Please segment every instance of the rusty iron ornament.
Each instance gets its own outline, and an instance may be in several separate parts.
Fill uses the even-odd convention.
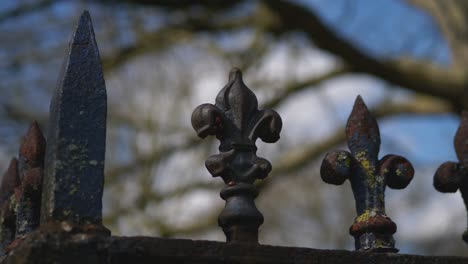
[[[341,185],[346,179],[350,181],[356,204],[357,215],[350,229],[350,233],[355,239],[355,250],[379,252],[397,252],[393,235],[397,229],[396,225],[385,213],[385,199],[384,195],[386,186],[395,189],[404,189],[413,178],[414,170],[410,162],[401,156],[393,155],[387,155],[379,160],[378,155],[380,147],[380,134],[377,122],[371,114],[360,96],[358,95],[346,126],[346,137],[350,151],[335,151],[327,154],[322,163],[320,172],[323,181],[330,184]]]
[[[459,189],[466,207],[468,205],[468,112],[462,111],[460,124],[454,138],[454,148],[459,162],[453,162],[449,161],[442,164],[435,173],[433,184],[436,190],[445,193],[454,193]],[[468,227],[463,234],[462,238],[468,245]]]
[[[242,72],[235,67],[229,74],[229,81],[217,96],[215,105],[209,104],[203,104],[194,109],[191,120],[192,125],[199,137],[204,138],[210,135],[215,135],[220,142],[219,153],[208,157],[205,163],[207,169],[213,177],[220,176],[227,185],[221,192],[221,196],[226,202],[225,206],[219,216],[218,221],[226,236],[227,242],[236,241],[258,243],[258,229],[264,220],[263,216],[255,206],[254,200],[258,192],[253,184],[255,180],[267,177],[272,168],[270,162],[263,158],[256,156],[257,147],[255,143],[258,138],[267,143],[273,143],[279,140],[282,126],[282,121],[278,113],[272,110],[258,110],[258,102],[256,96],[244,83],[242,79]]]
[[[44,155],[46,143],[38,124],[34,121],[29,128],[20,145],[18,159],[14,158],[11,161],[8,169],[3,177],[0,191],[0,255],[4,255],[17,246],[24,238],[29,233],[38,228],[40,220],[40,216],[42,175],[42,171],[44,160]]]
[[[33,122],[23,139],[20,148],[18,158],[19,162],[18,171],[21,183],[19,187],[15,189],[16,211],[16,236],[17,241],[24,238],[26,234],[27,234],[39,227],[43,172],[44,161],[46,142],[42,132],[37,122]]]

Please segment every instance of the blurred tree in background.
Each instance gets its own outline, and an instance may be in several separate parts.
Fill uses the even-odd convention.
[[[261,229],[261,243],[268,244],[323,248],[352,248],[353,241],[347,231],[355,216],[354,202],[349,186],[334,187],[321,183],[317,167],[327,151],[344,146],[344,125],[355,97],[360,93],[379,119],[382,137],[381,155],[392,153],[404,155],[416,166],[416,177],[404,192],[387,191],[387,214],[398,224],[397,245],[405,253],[468,255],[460,235],[465,230],[466,215],[461,196],[437,193],[432,187],[432,177],[437,166],[446,160],[455,159],[452,142],[460,111],[468,108],[468,2],[461,0],[342,0],[262,1],[174,0],[94,1],[8,0],[0,2],[0,168],[4,169],[8,161],[16,152],[20,136],[32,120],[38,120],[44,129],[48,116],[48,107],[70,35],[82,10],[87,8],[91,13],[104,66],[109,99],[104,222],[117,235],[143,235],[224,240],[223,234],[217,226],[217,216],[224,202],[217,196],[223,181],[211,178],[203,166],[205,158],[216,151],[217,144],[196,139],[190,125],[190,112],[201,103],[213,103],[217,92],[225,85],[230,67],[237,66],[243,70],[246,84],[258,95],[260,104],[277,110],[285,120],[281,141],[275,145],[260,145],[259,154],[273,162],[273,173],[258,186],[261,190],[257,203],[266,220]]]

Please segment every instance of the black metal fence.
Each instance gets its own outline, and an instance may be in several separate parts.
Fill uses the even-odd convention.
[[[233,69],[229,74],[229,81],[216,97],[215,104],[201,104],[192,113],[192,125],[199,137],[215,136],[220,142],[219,153],[207,158],[205,166],[214,177],[220,176],[226,184],[220,195],[227,203],[217,219],[228,243],[221,245],[214,242],[191,242],[180,240],[147,240],[139,238],[112,238],[102,223],[102,197],[104,182],[104,167],[107,105],[106,92],[99,54],[89,13],[83,12],[75,32],[51,103],[47,138],[43,136],[38,124],[34,122],[24,137],[17,158],[13,158],[2,180],[0,191],[0,234],[1,250],[5,263],[29,263],[28,254],[39,263],[60,260],[66,261],[77,253],[62,256],[57,252],[76,249],[96,258],[86,258],[93,263],[125,263],[142,257],[146,260],[186,261],[197,263],[287,263],[314,261],[318,263],[341,260],[345,263],[379,262],[388,263],[468,263],[468,258],[429,258],[391,254],[378,255],[373,253],[398,253],[393,236],[398,227],[385,213],[385,190],[387,186],[394,189],[404,189],[413,179],[414,170],[410,162],[401,156],[387,155],[379,160],[380,139],[379,126],[359,95],[356,100],[346,126],[346,135],[349,151],[337,151],[326,154],[319,173],[326,183],[341,185],[346,179],[350,181],[356,204],[357,215],[348,232],[355,240],[356,254],[342,251],[307,251],[297,248],[276,248],[258,245],[258,231],[265,219],[253,201],[259,193],[253,182],[265,179],[273,168],[269,161],[256,155],[256,139],[272,144],[279,140],[282,127],[281,117],[274,110],[259,110],[257,98],[244,83],[240,69]],[[434,187],[441,192],[455,192],[460,189],[466,204],[468,199],[468,113],[463,113],[461,123],[455,138],[455,148],[459,161],[443,163],[434,175]],[[41,241],[41,255],[32,250]],[[244,250],[250,251],[250,257],[242,256]],[[462,237],[468,244],[468,230]],[[33,254],[38,254],[44,258],[41,262]],[[74,234],[70,238],[56,234]],[[76,247],[76,240],[84,247]]]

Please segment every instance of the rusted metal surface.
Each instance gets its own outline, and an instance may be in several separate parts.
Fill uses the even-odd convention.
[[[45,151],[46,143],[44,136],[38,124],[35,120],[31,125],[26,134],[22,139],[19,152],[19,164],[20,178],[24,178],[23,177],[22,173],[26,172],[31,169],[39,167],[42,168],[44,163],[44,155]]]
[[[291,264],[464,264],[468,263],[468,257],[447,257],[423,256],[400,254],[384,254],[368,252],[337,250],[323,250],[303,248],[284,247],[241,243],[229,243],[210,241],[198,241],[183,239],[169,239],[150,237],[127,237],[87,236],[82,234],[68,233],[55,233],[33,232],[20,246],[3,260],[2,264],[48,264],[52,263],[79,264],[126,264],[130,263],[147,264],[161,263],[182,264]]]
[[[13,158],[11,161],[7,170],[4,174],[2,180],[0,188],[0,255],[5,255],[5,247],[9,245],[13,240],[15,236],[16,224],[16,216],[14,212],[16,204],[14,197],[15,189],[19,186],[20,182],[18,171],[18,163],[16,158]]]
[[[255,206],[254,200],[258,193],[253,184],[255,180],[267,177],[272,168],[270,162],[263,158],[256,156],[257,149],[255,143],[258,138],[267,143],[274,143],[279,139],[282,126],[282,121],[279,115],[273,110],[258,110],[258,101],[253,92],[243,83],[241,70],[234,68],[229,75],[229,81],[217,96],[215,105],[209,104],[202,104],[195,109],[192,115],[192,125],[199,137],[204,138],[210,135],[214,135],[220,140],[219,153],[211,156],[207,159],[205,164],[209,172],[215,177],[220,176],[227,185],[221,192],[221,197],[227,202],[219,217],[218,221],[224,232],[228,241],[258,242],[258,228],[264,221],[263,216]]]
[[[85,11],[81,16],[77,27],[72,39],[50,107],[50,115],[48,128],[42,199],[41,224],[45,226],[51,221],[56,222],[66,221],[73,225],[91,224],[102,225],[102,199],[104,179],[104,165],[105,153],[107,101],[105,85],[98,48],[95,39],[94,31],[89,13]]]
[[[20,148],[18,160],[19,160],[19,166],[18,170],[21,183],[15,190],[15,194],[16,208],[15,206],[16,222],[15,239],[7,248],[8,251],[17,246],[27,234],[38,228],[40,221],[41,195],[42,189],[42,182],[44,157],[46,145],[46,141],[38,124],[33,122],[23,139]]]
[[[346,128],[346,135],[348,146],[351,152],[345,151],[336,151],[327,154],[322,163],[320,172],[323,180],[327,183],[341,185],[347,178],[351,183],[356,204],[357,216],[353,224],[350,228],[350,233],[355,239],[356,250],[380,252],[397,252],[394,239],[392,235],[396,232],[397,226],[385,213],[385,200],[384,195],[386,186],[395,189],[405,188],[413,178],[414,170],[411,164],[405,158],[395,155],[387,155],[379,160],[378,155],[380,147],[380,133],[376,120],[369,112],[361,97],[358,96],[348,120]]]
[[[445,162],[438,168],[434,176],[434,182],[433,182],[435,189],[441,192],[446,192],[453,193],[460,189],[465,205],[468,206],[468,112],[464,111],[461,116],[461,119],[459,127],[454,138],[454,147],[458,158],[458,162]],[[462,237],[465,242],[468,243],[468,229],[463,233]]]
[[[11,160],[9,167],[6,173],[4,174],[0,188],[0,238],[1,244],[0,255],[4,254],[19,244],[26,234],[31,232],[39,226],[41,199],[42,171],[46,143],[38,124],[33,122],[25,136],[23,137],[19,152],[19,157]]]

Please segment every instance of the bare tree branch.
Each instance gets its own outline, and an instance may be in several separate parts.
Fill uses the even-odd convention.
[[[214,190],[219,189],[223,186],[221,182],[209,181],[211,182],[198,182],[187,185],[180,186],[172,190],[162,193],[158,193],[154,191],[147,193],[145,197],[140,198],[146,201],[143,203],[136,203],[142,206],[137,206],[129,208],[127,207],[123,207],[113,210],[111,214],[107,214],[105,217],[105,221],[108,223],[112,223],[117,220],[119,216],[127,214],[131,212],[131,210],[136,208],[139,210],[143,210],[145,205],[151,202],[162,202],[162,201],[182,196],[186,194],[191,191],[200,190]]]
[[[458,67],[465,68],[468,66],[468,46],[467,42],[468,38],[468,2],[464,1],[450,0],[443,1],[433,0],[407,0],[413,5],[424,10],[430,14],[437,23],[437,25],[440,29],[448,42],[451,49],[453,63]]]
[[[51,0],[43,0],[41,1],[34,1],[33,0],[31,4],[20,4],[15,8],[6,12],[0,14],[0,23],[2,23],[7,20],[9,19],[16,18],[20,16],[34,12],[36,12],[41,9],[49,6],[55,1]]]
[[[175,43],[185,41],[192,39],[195,34],[205,31],[208,31],[212,33],[217,32],[235,30],[250,25],[252,22],[252,17],[248,16],[242,17],[238,19],[234,19],[227,21],[218,21],[214,19],[212,15],[208,14],[204,15],[197,14],[197,16],[188,16],[183,21],[179,21],[166,25],[163,29],[153,32],[141,32],[134,44],[124,47],[116,53],[110,55],[102,59],[102,63],[105,70],[108,71],[137,56],[145,53],[157,50],[160,51]]]
[[[340,66],[335,69],[328,72],[320,76],[315,76],[307,80],[299,82],[294,82],[289,84],[278,94],[263,105],[264,108],[272,108],[278,106],[282,102],[283,102],[285,98],[291,95],[304,90],[312,86],[318,85],[323,82],[345,74],[352,72],[350,67],[344,66]]]
[[[194,137],[191,137],[184,143],[177,146],[169,146],[163,147],[150,154],[140,156],[128,164],[117,166],[108,170],[106,173],[106,184],[111,184],[118,180],[119,176],[122,175],[128,174],[138,169],[151,164],[155,164],[163,158],[169,156],[177,151],[189,149],[198,146],[202,141]]]
[[[390,83],[410,89],[417,92],[436,96],[447,99],[455,103],[459,103],[461,95],[467,85],[467,79],[460,69],[445,69],[429,62],[404,58],[397,60],[380,60],[373,57],[360,50],[344,39],[339,36],[321,21],[317,15],[312,11],[304,7],[294,3],[283,1],[262,1],[263,4],[269,8],[276,18],[275,23],[271,25],[270,31],[280,33],[289,32],[293,30],[298,30],[304,32],[314,43],[317,47],[336,55],[342,59],[356,71],[371,74],[385,80]]]
[[[106,0],[103,2],[114,3],[125,3],[156,6],[161,6],[171,8],[185,8],[199,5],[208,6],[212,8],[225,8],[230,7],[236,4],[243,2],[242,0],[226,0],[222,1],[216,0],[199,0],[195,1],[191,0]]]

